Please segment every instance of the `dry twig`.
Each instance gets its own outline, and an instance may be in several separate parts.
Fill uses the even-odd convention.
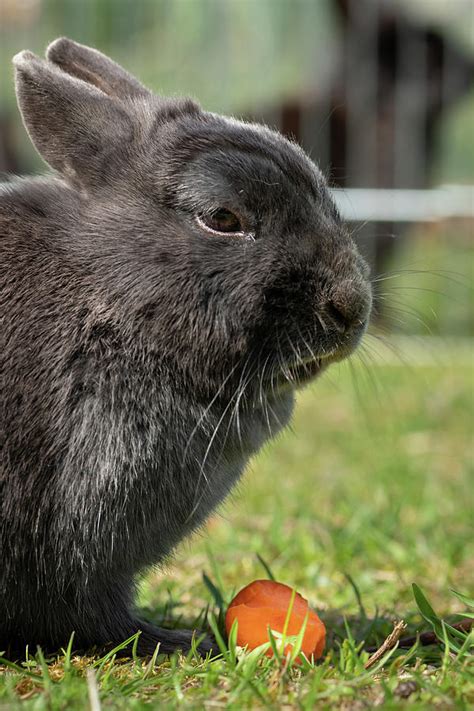
[[[396,645],[407,625],[403,620],[399,620],[394,626],[392,631],[377,650],[371,655],[363,667],[367,670],[380,660],[385,654],[388,651]]]

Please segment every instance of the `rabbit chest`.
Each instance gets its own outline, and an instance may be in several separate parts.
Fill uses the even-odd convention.
[[[113,566],[139,569],[163,559],[184,536],[199,527],[230,491],[241,475],[249,458],[290,419],[293,403],[292,393],[267,400],[261,399],[259,404],[239,411],[225,404],[215,408],[196,404],[188,393],[171,388],[164,377],[149,378],[124,368],[111,377],[99,376],[99,386],[93,396],[86,392],[71,417],[72,430],[58,480],[60,491],[57,498],[63,508],[62,519],[78,520],[78,512],[83,512],[75,530],[87,538],[87,548],[96,547],[95,559],[109,559]]]

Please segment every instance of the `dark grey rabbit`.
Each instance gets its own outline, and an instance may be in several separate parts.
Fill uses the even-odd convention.
[[[32,142],[59,176],[11,181],[0,190],[0,546],[0,649],[19,655],[27,644],[51,649],[66,645],[73,630],[78,649],[121,642],[140,629],[139,654],[190,648],[192,632],[163,630],[139,620],[133,609],[134,578],[143,570],[164,560],[183,537],[197,529],[237,482],[250,456],[289,422],[295,389],[316,377],[327,364],[345,357],[356,347],[366,327],[372,301],[367,268],[340,219],[321,173],[299,148],[271,130],[205,112],[192,100],[159,98],[101,53],[61,38],[48,47],[46,61],[25,50],[14,58],[18,103]],[[208,651],[211,642],[204,640],[199,650]]]

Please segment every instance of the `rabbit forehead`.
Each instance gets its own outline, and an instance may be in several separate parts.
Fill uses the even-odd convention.
[[[197,156],[188,165],[182,174],[176,193],[178,199],[191,206],[200,207],[205,210],[220,207],[248,208],[255,213],[261,213],[267,210],[274,210],[277,206],[280,212],[285,205],[291,204],[293,212],[297,205],[306,208],[316,202],[311,190],[297,179],[282,172],[281,168],[268,156],[251,154],[238,148],[225,149],[217,148]]]
[[[212,155],[222,165],[233,162],[237,166],[244,163],[246,169],[251,169],[253,160],[253,172],[268,173],[270,162],[279,173],[274,172],[273,179],[285,177],[288,182],[305,189],[317,199],[325,192],[325,181],[321,172],[298,145],[287,140],[284,136],[263,126],[209,113],[203,113],[193,116],[189,115],[174,124],[174,137],[171,153],[173,162],[177,165],[185,166],[199,158]]]

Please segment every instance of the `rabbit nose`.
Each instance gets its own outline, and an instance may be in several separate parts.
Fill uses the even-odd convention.
[[[332,323],[339,332],[346,332],[350,330],[357,330],[365,325],[369,315],[371,304],[371,296],[369,290],[363,284],[354,284],[350,282],[342,282],[332,293],[325,306],[325,311]]]

